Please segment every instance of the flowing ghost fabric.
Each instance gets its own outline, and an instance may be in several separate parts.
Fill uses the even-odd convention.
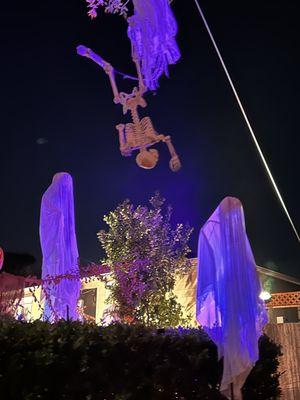
[[[205,330],[217,345],[219,358],[224,357],[224,368],[220,391],[230,399],[230,386],[233,382],[235,399],[242,399],[241,389],[248,375],[258,358],[258,340],[267,321],[267,315],[263,301],[259,297],[261,287],[256,269],[256,265],[245,228],[244,214],[241,202],[237,198],[227,197],[221,203],[200,231],[198,253],[196,311],[196,317],[198,322]]]
[[[42,198],[40,220],[40,239],[43,256],[42,273],[44,292],[47,293],[44,314],[44,318],[51,322],[62,318],[67,319],[67,313],[70,319],[78,319],[77,304],[80,292],[80,280],[63,278],[58,280],[55,285],[49,282],[49,277],[54,278],[58,276],[76,272],[77,270],[79,277],[78,258],[78,252],[75,228],[73,189],[72,177],[66,173],[59,173],[54,175],[52,183],[44,194]]]
[[[176,63],[180,57],[180,52],[175,39],[177,32],[177,24],[170,6],[168,0],[133,0],[134,6],[134,15],[128,19],[129,24],[128,31],[128,37],[131,39],[133,56],[137,58],[140,63],[145,86],[151,90],[155,90],[158,86],[158,80],[163,73],[168,74],[168,65]]]

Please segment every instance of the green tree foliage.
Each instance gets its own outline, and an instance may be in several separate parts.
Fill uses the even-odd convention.
[[[188,243],[192,230],[188,225],[178,224],[173,228],[171,224],[171,218],[172,212],[171,207],[164,207],[165,200],[157,193],[150,201],[150,207],[140,205],[135,207],[127,200],[120,204],[116,209],[105,216],[104,220],[108,226],[108,230],[99,232],[98,236],[101,244],[106,254],[106,258],[102,262],[108,266],[111,273],[109,283],[110,294],[109,301],[114,305],[119,316],[122,321],[132,321],[139,322],[152,326],[175,326],[188,322],[183,317],[182,308],[173,292],[177,274],[186,272],[191,268],[191,264],[187,257],[190,251]]]

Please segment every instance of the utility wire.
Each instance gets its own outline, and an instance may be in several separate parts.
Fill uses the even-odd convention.
[[[288,219],[293,230],[296,236],[299,243],[300,243],[300,237],[293,221],[282,197],[274,178],[264,155],[254,132],[241,101],[234,84],[229,73],[219,49],[202,10],[199,4],[198,0],[194,0],[195,3],[201,17],[212,42],[219,59],[221,63],[230,85],[237,101],[240,109],[250,132],[252,138],[260,157],[262,161],[268,176],[270,179],[275,192]]]

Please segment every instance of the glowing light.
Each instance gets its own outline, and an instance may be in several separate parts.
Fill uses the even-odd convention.
[[[259,296],[261,300],[266,301],[270,300],[271,298],[271,294],[267,291],[262,291]]]

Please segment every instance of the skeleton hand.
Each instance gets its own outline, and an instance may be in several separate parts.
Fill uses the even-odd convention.
[[[164,140],[167,145],[168,148],[171,155],[171,159],[169,163],[170,168],[173,172],[177,172],[181,167],[181,163],[179,158],[171,141],[171,137],[170,136],[166,136]]]
[[[173,156],[170,161],[169,164],[170,169],[174,172],[177,172],[181,167],[181,163],[179,158],[176,154],[176,156]]]

